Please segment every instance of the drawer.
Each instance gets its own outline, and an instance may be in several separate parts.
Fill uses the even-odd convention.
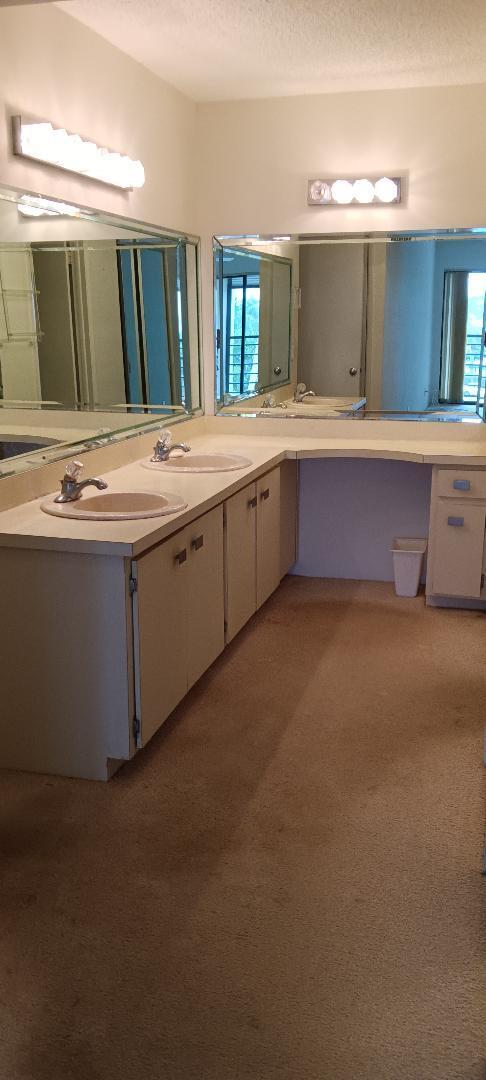
[[[439,470],[437,477],[437,494],[442,497],[481,499],[486,499],[486,471],[475,471],[464,469],[466,470]]]

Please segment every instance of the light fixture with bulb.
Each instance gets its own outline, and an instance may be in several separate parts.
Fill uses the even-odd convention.
[[[401,177],[383,175],[378,177],[339,178],[333,179],[312,179],[308,181],[308,205],[314,206],[375,205],[397,204],[401,202]]]
[[[26,121],[20,116],[12,116],[13,150],[16,155],[22,156],[96,180],[126,190],[142,187],[145,182],[145,172],[140,160],[135,161],[127,156],[100,146],[62,128],[56,128],[49,122]]]

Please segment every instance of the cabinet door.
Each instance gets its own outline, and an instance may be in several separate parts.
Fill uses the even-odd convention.
[[[483,565],[486,507],[449,501],[436,504],[434,523],[432,581],[432,592],[437,595],[475,598],[480,596]]]
[[[135,596],[134,614],[136,707],[140,725],[139,746],[144,746],[182,698],[187,690],[186,613],[186,597],[189,555],[187,530],[183,530],[155,548],[132,565],[137,584]]]
[[[260,607],[277,587],[281,579],[280,552],[280,471],[278,467],[257,480],[257,607]]]
[[[225,604],[226,642],[231,641],[256,610],[256,566],[257,504],[256,483],[249,485],[226,501],[224,509],[225,541]]]
[[[298,461],[286,459],[280,466],[280,575],[282,579],[289,571],[297,559],[297,508],[298,486]]]
[[[188,558],[186,579],[187,597],[186,609],[187,613],[187,683],[189,689],[209,667],[224,647],[224,577],[223,554],[223,507],[219,506],[200,518],[186,529]]]

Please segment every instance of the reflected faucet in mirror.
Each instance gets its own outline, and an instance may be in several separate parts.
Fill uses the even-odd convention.
[[[296,403],[304,401],[307,397],[315,397],[316,395],[313,390],[307,390],[306,383],[298,383],[295,390],[293,399]]]
[[[61,483],[61,493],[53,499],[55,503],[64,503],[76,501],[80,498],[83,490],[89,486],[93,486],[100,490],[105,490],[108,486],[107,482],[99,478],[89,478],[79,481],[78,478],[81,474],[83,469],[83,464],[79,461],[75,460],[66,466],[65,473]]]

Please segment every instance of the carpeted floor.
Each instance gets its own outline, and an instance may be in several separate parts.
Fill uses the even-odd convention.
[[[423,599],[397,600],[390,585],[289,578],[194,690],[146,750],[108,785],[8,773],[1,774],[0,1080],[479,1080],[486,1075],[481,1049],[486,982],[480,954],[484,784],[481,760],[486,708],[486,617],[480,613],[425,609]]]

